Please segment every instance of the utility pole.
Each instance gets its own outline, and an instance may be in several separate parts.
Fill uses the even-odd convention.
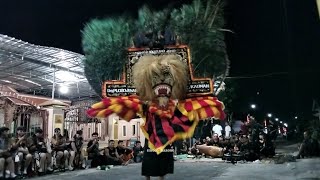
[[[52,94],[52,99],[56,98],[55,97],[55,94],[54,96],[55,92],[55,81],[56,77],[55,79],[55,73],[56,69],[54,67],[53,76],[53,81]]]

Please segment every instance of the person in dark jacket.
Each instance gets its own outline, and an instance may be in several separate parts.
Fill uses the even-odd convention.
[[[103,165],[107,165],[107,161],[106,157],[101,154],[100,151],[99,146],[98,133],[94,132],[96,133],[92,133],[92,138],[88,143],[87,147],[88,157],[89,160],[92,160],[91,165],[91,167],[95,167]]]
[[[47,164],[47,170],[51,172],[53,171],[52,166],[51,160],[51,156],[49,155],[48,154],[47,146],[45,141],[43,137],[43,130],[41,129],[36,129],[35,134],[31,137],[29,142],[31,142],[28,147],[29,151],[39,162],[39,167],[38,171],[41,175],[46,170],[45,168],[46,162]]]
[[[135,144],[135,146],[133,148],[134,162],[135,162],[137,163],[142,162],[143,156],[143,152],[144,150],[142,146],[141,147],[141,143],[140,141],[136,141]]]

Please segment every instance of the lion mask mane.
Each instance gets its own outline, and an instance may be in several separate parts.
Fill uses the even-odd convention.
[[[166,96],[167,98],[176,99],[180,100],[185,98],[187,91],[188,77],[189,77],[187,64],[182,61],[179,56],[175,55],[163,55],[157,56],[151,55],[147,55],[141,57],[138,61],[133,67],[133,77],[134,85],[141,100],[147,101],[151,101],[161,96]]]

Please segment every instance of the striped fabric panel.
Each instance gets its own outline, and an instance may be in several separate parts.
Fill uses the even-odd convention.
[[[173,115],[176,108],[176,107],[173,101],[171,99],[168,104],[168,105],[167,109],[163,109],[163,110],[157,107],[159,106],[155,103],[151,103],[151,105],[149,107],[149,112],[152,113],[156,114],[157,115],[161,117],[159,118],[170,118],[168,119],[172,118]]]
[[[141,114],[142,110],[142,103],[138,98],[137,96],[130,96],[126,97],[106,98],[100,102],[95,104],[87,111],[87,115],[90,117],[98,117],[102,118],[107,117],[112,114],[115,113],[120,117],[125,120],[129,121],[136,116],[137,112]]]
[[[145,136],[148,140],[148,144],[149,148],[159,154],[165,149],[165,147],[177,140],[180,140],[192,137],[195,129],[199,121],[189,121],[189,119],[180,112],[176,110],[173,117],[169,118],[161,117],[153,113],[149,112],[148,117],[145,124],[142,126],[142,130]]]
[[[197,97],[184,100],[179,102],[177,106],[177,107],[183,115],[187,116],[191,121],[196,120],[204,120],[211,117],[222,120],[225,118],[224,108],[224,104],[217,99],[216,97],[207,96],[205,97]]]

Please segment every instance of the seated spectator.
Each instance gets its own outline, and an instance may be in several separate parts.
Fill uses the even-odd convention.
[[[36,129],[35,133],[30,139],[31,144],[28,145],[29,152],[39,161],[39,166],[38,173],[41,174],[43,174],[47,169],[49,172],[53,172],[51,158],[52,156],[48,154],[47,146],[43,137],[43,130],[41,129]]]
[[[208,135],[206,138],[205,144],[208,145],[209,142],[210,144],[211,139]]]
[[[118,146],[116,148],[117,154],[118,152],[119,157],[122,161],[122,165],[127,165],[132,162],[133,162],[133,150],[129,149],[131,148],[126,147],[125,143],[121,140],[118,141]]]
[[[9,128],[5,127],[1,127],[0,130],[0,179],[6,178],[9,179],[9,178],[14,179],[17,177],[15,173],[14,164],[14,162],[12,156],[11,144],[9,139],[8,136]],[[3,178],[4,172],[6,169],[9,173],[8,176],[4,177]],[[5,165],[6,163],[6,167]]]
[[[236,144],[233,144],[233,153],[238,154],[240,153],[240,145],[238,143],[234,143]]]
[[[230,140],[230,142],[232,145],[240,143],[239,142],[239,138],[237,134],[234,135],[233,134]]]
[[[224,152],[227,153],[229,153],[232,149],[233,147],[230,140],[230,137],[225,137],[224,141],[221,143],[224,148]]]
[[[66,149],[66,145],[67,141],[65,137],[66,136],[62,136],[60,128],[55,128],[54,132],[54,136],[51,139],[51,143],[52,149],[54,152],[56,156],[56,167],[64,171],[65,167],[65,162],[69,155],[68,151]]]
[[[265,157],[271,157],[275,155],[275,149],[272,142],[268,141],[267,140],[265,135],[261,134],[260,133],[259,138],[258,144],[259,148],[260,154]]]
[[[193,145],[191,148],[189,153],[188,154],[194,155],[196,159],[197,158],[199,157],[203,154],[201,152],[200,154],[199,148],[198,150],[197,145],[201,145],[200,141],[198,139]]]
[[[219,141],[219,137],[217,133],[214,133],[212,136],[212,138],[210,142],[206,144],[209,146],[213,146],[222,147],[222,145]]]
[[[124,153],[119,157],[122,159],[122,165],[129,165],[127,164],[132,163],[134,162],[133,159],[134,155],[133,157],[133,150],[129,149],[130,148],[125,148],[125,149]]]
[[[124,142],[121,140],[120,141],[119,139],[118,144],[116,148],[117,152],[119,156],[123,155],[126,149],[125,146]]]
[[[221,136],[223,135],[219,136],[219,140],[220,144],[222,144],[224,140],[223,136]]]
[[[248,137],[244,135],[242,135],[244,136],[240,139],[241,143],[240,151],[246,161],[254,161],[258,159],[259,159],[259,155],[258,155],[254,144],[250,142],[249,141]]]
[[[105,150],[104,154],[106,155],[107,159],[107,165],[119,165],[123,164],[123,162],[117,151],[117,148],[114,147],[114,142],[115,144],[114,140],[109,140],[109,144],[107,148]]]
[[[76,166],[81,168],[83,169],[86,168],[86,162],[82,153],[83,145],[83,141],[82,132],[83,134],[82,130],[78,130],[74,136],[72,141],[71,142],[71,146],[75,153],[75,160]],[[80,166],[81,164],[81,167]]]
[[[17,137],[15,138],[13,138],[13,142],[12,149],[15,150],[14,157],[15,155],[15,162],[17,162],[18,167],[17,171],[19,175],[27,175],[27,170],[32,160],[32,156],[29,151],[27,145],[31,143],[27,141],[30,139],[27,136],[26,131],[24,127],[18,127],[17,130]],[[23,170],[22,168],[23,166]]]
[[[135,162],[137,163],[142,162],[143,156],[143,152],[144,150],[142,146],[141,147],[141,143],[140,141],[136,141],[134,146],[133,148],[134,162]]]
[[[315,146],[318,146],[318,142],[317,142],[311,138],[309,132],[305,131],[307,132],[304,132],[304,139],[300,146],[298,155],[295,157],[298,159],[306,157],[309,157],[317,155],[320,152],[316,152],[318,148]]]
[[[107,158],[103,155],[101,155],[99,148],[99,146],[98,133],[94,132],[96,133],[92,133],[92,138],[88,143],[87,147],[88,159],[91,160],[91,167],[95,167],[103,165],[107,165]]]
[[[64,137],[66,141],[65,152],[66,150],[68,154],[69,155],[65,157],[65,166],[68,167],[69,170],[72,171],[74,170],[74,162],[76,149],[73,142],[74,140],[72,137],[70,140],[69,135],[68,130],[64,129]]]
[[[319,143],[317,139],[317,133],[318,132],[314,131],[311,137],[311,156],[319,156],[320,154],[320,148]]]

